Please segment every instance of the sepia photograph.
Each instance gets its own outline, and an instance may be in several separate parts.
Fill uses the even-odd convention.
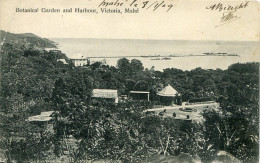
[[[0,0],[0,163],[57,163],[137,163],[259,163],[259,94],[260,28],[260,1],[188,0],[77,0],[73,1],[65,0]]]

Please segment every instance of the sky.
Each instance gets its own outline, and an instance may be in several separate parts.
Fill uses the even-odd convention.
[[[103,0],[13,0],[0,0],[0,29],[6,31],[14,33],[33,33],[41,37],[50,38],[90,38],[135,39],[148,39],[171,40],[217,40],[260,41],[260,3],[256,1],[249,1],[247,8],[240,9],[233,13],[233,16],[239,18],[223,24],[220,22],[223,15],[230,13],[226,11],[207,10],[206,7],[216,4],[221,3],[225,6],[235,6],[247,2],[240,0],[226,1],[220,0],[163,0],[167,5],[172,4],[173,6],[168,12],[162,7],[152,12],[151,8],[146,10],[139,7],[139,13],[107,14],[102,14],[98,6]],[[24,9],[33,8],[53,8],[60,9],[61,13],[28,13],[16,12],[16,8]],[[98,14],[80,13],[63,13],[61,9],[68,9],[80,8],[97,9]],[[125,8],[128,8],[131,0],[119,0],[118,2],[124,3],[122,7],[109,7],[113,9],[116,8],[120,9],[124,12]],[[149,3],[156,2],[161,2],[162,0],[150,0]],[[108,2],[114,2],[117,0],[104,0]],[[140,4],[145,0],[137,0]]]

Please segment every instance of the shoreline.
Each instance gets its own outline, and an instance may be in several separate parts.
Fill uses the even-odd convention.
[[[187,55],[177,56],[165,55],[163,56],[101,56],[89,57],[79,58],[77,59],[92,58],[162,58],[167,57],[171,58],[180,57],[212,57],[216,56],[223,57],[241,57],[238,55]],[[74,58],[69,58],[72,59]]]

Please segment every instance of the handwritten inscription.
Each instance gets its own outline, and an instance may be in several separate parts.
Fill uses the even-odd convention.
[[[233,12],[224,12],[222,18],[221,16],[221,20],[220,23],[222,23],[216,26],[216,27],[229,23],[240,18],[242,18],[236,15],[234,15],[235,11],[231,11]]]
[[[169,11],[173,8],[173,4],[166,1],[155,1],[149,0],[145,1],[137,0],[115,0],[117,1],[102,0],[102,2],[97,6],[99,7],[103,7],[107,8],[108,7],[126,7],[126,9],[130,7],[133,7],[137,9],[150,10],[155,11],[159,9],[165,9],[167,13]]]
[[[238,5],[225,5],[221,3],[216,4],[209,6],[206,7],[206,9],[212,10],[216,10],[220,12],[223,11],[235,11],[246,8],[248,6],[249,2],[248,0],[247,2],[243,2]]]
[[[218,27],[220,26],[234,21],[242,17],[237,15],[239,10],[247,8],[249,4],[249,1],[245,1],[247,2],[243,2],[236,5],[225,5],[221,3],[214,4],[206,7],[207,11],[208,10],[220,12],[222,13],[220,19],[219,24],[214,27]]]

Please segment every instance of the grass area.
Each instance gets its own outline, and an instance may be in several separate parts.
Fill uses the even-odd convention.
[[[216,104],[214,103],[211,104],[201,105],[193,105],[183,106],[185,107],[180,106],[176,107],[177,106],[171,107],[172,106],[167,106],[160,108],[152,109],[148,109],[148,111],[154,111],[156,115],[157,114],[159,115],[160,112],[163,112],[163,117],[167,117],[168,116],[173,117],[173,113],[177,114],[176,115],[175,119],[187,119],[187,116],[189,116],[189,119],[200,121],[202,120],[202,115],[200,114],[203,110],[214,109],[216,108]],[[196,111],[186,112],[188,111],[181,111],[180,108],[188,108],[196,109]]]

